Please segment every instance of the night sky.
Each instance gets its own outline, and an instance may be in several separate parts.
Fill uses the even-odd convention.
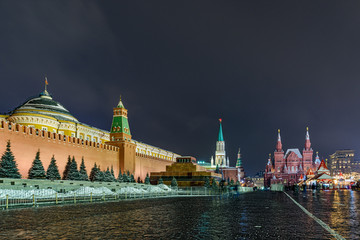
[[[306,127],[309,126],[312,146],[324,158],[338,149],[354,149],[359,153],[360,127],[360,1],[350,1],[184,1],[10,1],[0,1],[0,112],[8,112],[32,96],[38,95],[44,89],[44,75],[48,77],[49,84],[48,88],[54,99],[60,102],[80,121],[108,131],[112,120],[112,109],[118,102],[120,94],[129,113],[130,128],[134,139],[184,155],[193,155],[199,160],[209,161],[214,152],[219,128],[218,119],[222,117],[226,149],[231,165],[235,166],[237,149],[241,147],[243,163],[246,173],[252,174],[264,169],[268,155],[274,151],[277,137],[277,128],[281,129],[284,150],[294,147],[304,149]]]

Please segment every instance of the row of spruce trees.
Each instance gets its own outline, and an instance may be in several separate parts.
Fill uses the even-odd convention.
[[[122,173],[120,168],[119,174],[117,178],[114,175],[113,166],[111,169],[107,168],[107,170],[101,171],[100,167],[95,164],[91,171],[89,176],[88,176],[83,157],[80,165],[80,169],[78,171],[77,163],[74,157],[69,156],[67,163],[64,170],[62,179],[65,180],[96,181],[107,182],[135,182],[134,175],[127,171]],[[53,156],[49,165],[46,172],[40,158],[40,151],[38,151],[32,164],[31,168],[29,169],[28,176],[29,179],[43,179],[60,180],[61,178],[56,161],[55,157]],[[6,149],[0,160],[0,178],[21,178],[18,167],[13,154],[11,150],[11,145],[9,140],[7,143]],[[145,184],[150,184],[150,179],[148,173],[145,179]],[[139,176],[137,183],[142,181]]]

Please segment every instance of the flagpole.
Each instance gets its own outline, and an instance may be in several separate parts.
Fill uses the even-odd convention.
[[[45,91],[47,91],[47,86],[48,84],[47,77],[45,77]]]

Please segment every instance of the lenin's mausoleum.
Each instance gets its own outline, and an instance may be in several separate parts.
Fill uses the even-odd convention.
[[[176,161],[176,157],[180,157],[180,155],[132,139],[128,121],[127,110],[124,106],[121,100],[113,110],[113,119],[110,132],[96,128],[80,122],[64,107],[52,98],[45,86],[45,90],[37,96],[32,98],[5,115],[0,115],[0,153],[5,151],[6,143],[9,139],[11,142],[11,147],[20,171],[22,178],[26,178],[31,165],[37,151],[40,150],[41,161],[46,169],[49,164],[52,156],[54,155],[58,165],[61,174],[64,170],[68,156],[74,156],[78,163],[84,158],[85,164],[88,171],[92,168],[95,163],[103,170],[112,166],[117,177],[119,170],[132,172],[137,180],[137,177],[144,179],[147,173],[161,171],[165,171],[166,166]]]

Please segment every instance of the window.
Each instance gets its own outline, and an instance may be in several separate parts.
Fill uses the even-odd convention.
[[[44,131],[48,131],[48,128],[46,127],[42,127],[43,132]]]
[[[71,137],[75,137],[75,133],[71,133]]]

